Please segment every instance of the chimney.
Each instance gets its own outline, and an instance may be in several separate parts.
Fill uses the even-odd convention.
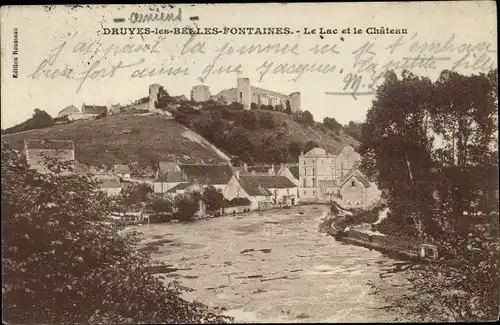
[[[243,164],[243,166],[245,171],[248,171],[248,166],[246,162]]]
[[[234,175],[238,181],[239,179],[239,170],[237,169],[234,174]]]
[[[300,156],[303,156],[304,154],[303,150],[300,151]]]

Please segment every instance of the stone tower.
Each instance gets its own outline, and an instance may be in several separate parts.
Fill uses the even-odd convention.
[[[291,110],[293,113],[301,111],[301,97],[300,92],[295,92],[290,94]]]
[[[249,78],[237,78],[237,102],[243,104],[244,108],[244,109],[249,110],[251,106],[251,87]]]
[[[154,111],[156,109],[155,104],[155,103],[157,100],[159,90],[160,86],[159,84],[154,84],[149,86],[149,109],[150,111]]]

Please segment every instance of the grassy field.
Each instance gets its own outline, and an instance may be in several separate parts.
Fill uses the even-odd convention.
[[[167,159],[173,154],[186,158],[196,158],[208,161],[219,162],[225,160],[218,152],[207,144],[196,140],[191,131],[174,120],[158,115],[113,115],[98,120],[90,121],[76,121],[72,123],[14,134],[2,135],[2,140],[10,143],[12,147],[19,150],[23,148],[23,140],[28,139],[69,139],[74,141],[76,159],[84,163],[99,164],[134,161],[163,160]]]

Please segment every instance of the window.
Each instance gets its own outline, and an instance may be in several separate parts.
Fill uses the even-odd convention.
[[[306,190],[304,190],[303,193],[304,197],[306,194]]]
[[[276,188],[274,191],[274,196],[277,196],[278,194]]]
[[[307,175],[307,169],[305,168],[302,170],[304,171],[304,175]]]
[[[315,175],[316,173],[314,166],[312,169],[312,174]]]
[[[303,181],[303,186],[304,188],[307,187],[307,183],[305,178]]]
[[[242,92],[240,92],[240,99],[242,99]]]
[[[351,182],[351,187],[355,187],[355,182],[353,179]]]
[[[316,195],[316,191],[313,191],[312,194],[314,197]]]
[[[314,177],[312,180],[312,187],[316,187],[316,180]]]

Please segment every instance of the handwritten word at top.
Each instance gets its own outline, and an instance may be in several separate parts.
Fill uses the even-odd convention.
[[[182,9],[178,7],[177,12],[167,12],[169,13],[162,12],[148,13],[146,14],[134,12],[130,15],[129,20],[132,23],[136,23],[159,22],[165,22],[182,21]]]

